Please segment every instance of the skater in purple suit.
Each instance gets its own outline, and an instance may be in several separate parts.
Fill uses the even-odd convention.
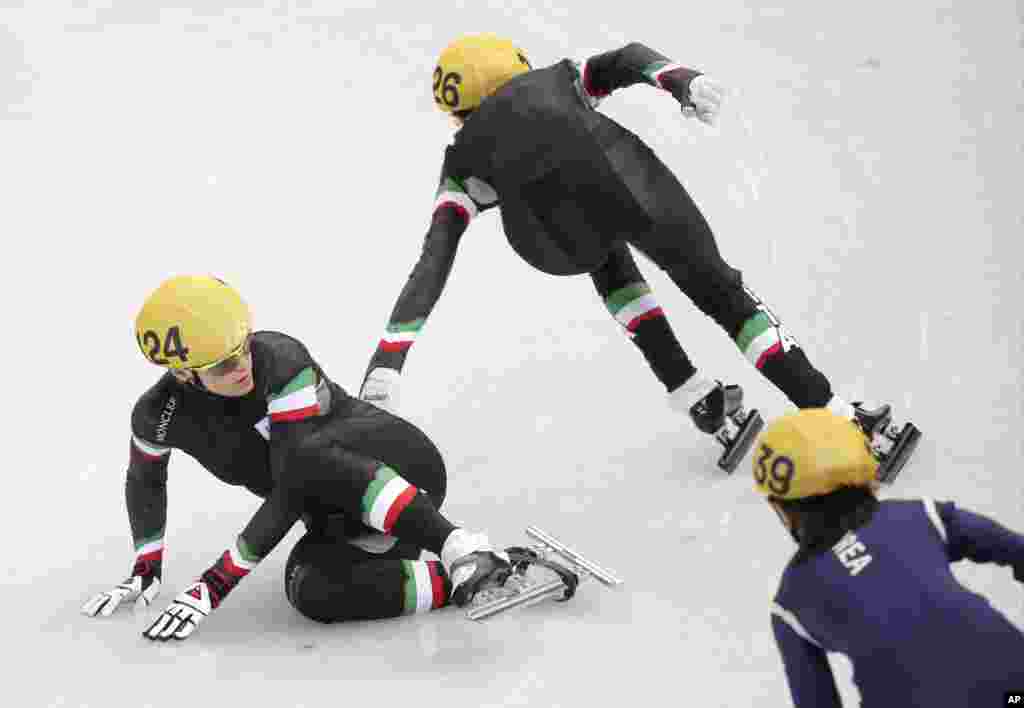
[[[1024,583],[1024,537],[981,515],[946,502],[928,500],[879,500],[875,497],[877,462],[866,449],[861,432],[849,421],[824,410],[804,410],[775,420],[760,436],[752,458],[756,489],[764,494],[800,548],[785,570],[772,609],[772,624],[796,708],[833,708],[842,706],[826,654],[837,651],[849,657],[864,706],[916,706],[934,708],[977,708],[1006,705],[1007,693],[1024,690],[1024,634],[984,598],[960,585],[949,565],[964,559],[1010,567],[1016,580]]]

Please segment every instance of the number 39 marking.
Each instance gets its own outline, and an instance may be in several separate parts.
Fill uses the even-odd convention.
[[[446,105],[450,108],[455,108],[459,105],[460,99],[458,87],[462,82],[462,78],[460,74],[456,72],[449,72],[445,74],[440,66],[436,66],[433,76],[433,89],[435,102]]]
[[[768,488],[773,494],[781,496],[786,494],[790,489],[792,480],[795,474],[795,466],[792,460],[786,456],[779,456],[773,460],[769,469],[766,463],[768,459],[772,457],[775,451],[762,443],[761,452],[755,472],[755,480],[760,485],[767,483]]]

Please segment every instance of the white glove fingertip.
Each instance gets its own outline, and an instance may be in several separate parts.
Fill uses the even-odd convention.
[[[169,608],[159,615],[150,625],[144,633],[147,638],[156,640],[160,638],[162,634],[166,629],[167,625],[171,622],[173,618],[169,613]]]
[[[91,598],[81,607],[81,613],[87,616],[94,617],[98,610],[100,598]]]
[[[178,629],[173,633],[173,638],[179,640],[183,640],[187,638],[195,631],[197,624],[192,618],[185,618],[180,624]]]

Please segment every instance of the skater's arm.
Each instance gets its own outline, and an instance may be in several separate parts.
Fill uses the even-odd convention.
[[[950,561],[955,562],[966,558],[978,563],[993,563],[1012,568],[1016,580],[1024,583],[1024,535],[1015,532],[989,518],[965,509],[957,508],[953,502],[937,503],[925,499],[926,506],[932,504],[937,511],[940,523],[939,533],[944,535]]]
[[[209,590],[212,609],[216,609],[223,600],[284,538],[299,518],[298,507],[291,503],[285,486],[279,485],[263,503],[239,536],[221,555],[215,563],[202,574],[200,580],[206,584]]]
[[[158,576],[161,572],[168,501],[167,496],[168,466],[175,437],[175,413],[180,399],[161,381],[139,399],[133,408],[130,427],[129,460],[125,484],[125,500],[137,563],[142,562],[152,567]]]
[[[590,57],[586,62],[582,70],[584,91],[590,96],[599,100],[615,90],[641,83],[664,89],[678,98],[684,103],[689,99],[689,82],[702,72],[675,63],[667,57],[640,43],[634,42],[622,48]]]
[[[130,456],[125,485],[125,499],[134,546],[138,559],[153,563],[162,563],[163,543],[167,513],[167,473],[170,450],[145,441],[134,435],[131,441]]]
[[[442,173],[434,204],[430,227],[425,237],[419,259],[404,286],[392,310],[388,324],[366,370],[367,374],[377,367],[401,371],[410,348],[442,294],[453,265],[459,241],[473,219],[481,211],[497,203],[496,194],[483,182],[474,178],[460,179],[450,176],[446,168]]]
[[[818,645],[801,636],[786,618],[787,612],[776,604],[772,616],[772,626],[777,645],[781,653],[793,701],[795,708],[841,708],[842,705],[825,651]]]

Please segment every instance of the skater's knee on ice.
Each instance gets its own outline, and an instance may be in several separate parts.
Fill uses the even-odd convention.
[[[300,562],[290,566],[286,573],[285,586],[286,596],[290,604],[301,614],[309,619],[327,624],[336,620],[324,611],[322,597],[318,597],[324,584],[322,578],[317,578],[318,571],[308,563]]]

